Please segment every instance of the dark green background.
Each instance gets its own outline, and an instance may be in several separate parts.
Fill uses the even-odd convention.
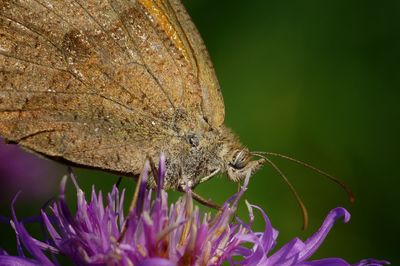
[[[278,246],[296,236],[307,237],[318,228],[328,211],[337,206],[344,206],[351,212],[352,218],[349,224],[338,223],[314,258],[339,256],[351,262],[370,257],[388,259],[394,264],[399,263],[398,246],[400,218],[398,189],[399,179],[399,136],[400,130],[398,101],[400,95],[399,54],[400,40],[400,1],[246,1],[186,0],[185,3],[206,42],[220,80],[226,108],[226,124],[239,135],[243,143],[253,150],[274,151],[306,161],[341,178],[352,187],[356,195],[356,204],[350,205],[344,192],[321,176],[281,159],[273,159],[288,175],[305,201],[310,213],[310,228],[302,233],[300,212],[288,188],[277,174],[267,166],[253,177],[244,198],[266,210],[274,225],[280,232]],[[236,186],[221,177],[198,187],[198,192],[221,203],[236,190]],[[94,182],[106,191],[116,179],[99,177],[99,172],[87,171],[78,171],[80,184],[87,190]],[[15,244],[14,236],[2,226],[0,245],[8,249]],[[37,203],[29,202],[29,209],[24,208],[22,202],[16,206],[21,217],[36,210],[44,200]],[[8,209],[8,202],[2,200],[1,211]],[[263,225],[261,221],[255,225],[261,231]],[[242,207],[240,215],[246,218],[246,212]],[[131,184],[125,180],[124,185]]]
[[[214,63],[221,84],[226,106],[226,124],[238,133],[244,143],[254,150],[275,151],[301,159],[342,178],[352,187],[356,195],[356,203],[352,205],[347,202],[344,193],[337,187],[320,176],[290,163],[280,160],[275,160],[287,173],[303,198],[310,211],[310,229],[303,233],[299,230],[301,223],[299,210],[288,189],[280,178],[270,167],[266,167],[253,177],[245,197],[253,203],[260,205],[268,212],[273,224],[280,231],[279,244],[297,235],[308,236],[319,226],[329,209],[338,206],[344,206],[352,213],[352,219],[348,225],[337,224],[315,257],[338,256],[353,262],[361,258],[372,257],[390,259],[394,265],[400,263],[397,242],[400,232],[399,184],[400,114],[398,106],[400,97],[400,37],[400,1],[194,1],[187,0],[187,6],[204,38]],[[204,191],[213,198],[223,198],[221,190],[231,185],[224,181],[204,185]]]

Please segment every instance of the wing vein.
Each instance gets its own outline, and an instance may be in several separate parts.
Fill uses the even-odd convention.
[[[81,83],[88,88],[92,88],[68,69],[57,68],[52,66],[45,65],[35,62],[18,57],[4,52],[0,50],[0,55],[8,57],[31,64],[36,65],[43,67],[68,73]],[[159,122],[163,124],[168,124],[162,120],[152,115],[150,115],[140,110],[131,108],[117,100],[113,99],[106,95],[100,94],[99,96],[120,106],[130,111],[139,113],[144,116],[148,117]],[[138,99],[134,94],[120,83],[113,78],[101,68],[97,67],[101,72],[108,80],[127,93],[132,97]],[[149,69],[147,65],[134,61],[133,63],[144,68],[156,82],[158,87],[162,90],[164,95],[166,96],[173,108],[174,106],[171,100],[168,95],[164,90],[160,83],[153,73]],[[31,28],[24,24],[7,17],[5,18],[10,20],[21,25],[29,30],[34,33],[44,38],[58,50],[64,55],[64,61],[66,54],[63,50],[48,39]],[[40,2],[36,0],[32,0],[59,18],[72,28],[79,31],[76,27],[67,21],[60,15],[56,12]],[[103,32],[107,34],[105,30],[101,26],[86,9],[74,0],[84,11],[88,13],[88,16],[92,18],[94,22],[98,24],[102,28]],[[125,23],[122,23],[125,31],[132,43],[135,44],[130,35],[128,30],[125,27]],[[101,48],[89,38],[91,45],[97,49]],[[111,8],[117,16],[119,20],[120,18],[118,14],[110,4]],[[140,93],[145,94],[140,87],[139,87]]]
[[[175,109],[177,109],[176,108],[171,99],[169,95],[166,91],[162,85],[159,80],[149,68],[142,56],[139,52],[139,55],[142,60],[143,63],[146,70],[157,84],[161,91],[165,96],[168,100],[171,106]],[[120,14],[115,9],[113,5],[110,1],[112,1],[113,0],[108,0],[108,2],[110,6],[113,11],[117,16],[123,27],[123,28],[131,42],[138,51],[140,51],[139,50],[137,45],[134,39],[130,33],[125,22],[121,18]]]
[[[63,55],[64,63],[66,63],[65,59],[66,55],[66,51],[62,49],[59,47],[44,35],[43,35],[37,31],[25,24],[14,19],[10,17],[6,16],[0,14],[0,17],[4,18],[21,26],[25,28],[31,32],[44,39],[45,40],[52,46],[57,50]]]
[[[105,35],[123,51],[126,55],[132,59],[134,59],[131,55],[131,54],[127,52],[125,48],[121,46],[119,42],[117,42],[105,28],[99,22],[90,12],[87,8],[86,8],[77,0],[72,0],[79,6],[100,28]],[[134,63],[138,65],[142,66],[144,65],[134,60],[130,63]]]
[[[175,66],[178,70],[181,77],[181,80],[185,80],[184,79],[181,67],[180,68],[176,60],[173,56],[171,52],[168,48],[163,40],[159,34],[159,32],[151,20],[149,16],[145,16],[147,20],[158,37],[163,46],[171,58],[174,63]],[[184,93],[186,88],[184,87],[182,91],[182,97]],[[168,21],[169,24],[172,25],[168,17],[166,17]],[[154,4],[158,6],[158,8],[160,8],[157,4],[157,3]],[[144,8],[143,5],[142,8]],[[183,85],[186,86],[186,84]]]
[[[18,57],[17,56],[6,53],[0,50],[0,55],[6,57],[10,58],[23,62],[41,67],[57,71],[65,73],[67,73],[86,87],[89,88],[89,86],[82,81],[82,80],[69,70],[46,65],[35,62]],[[5,90],[1,90],[0,88],[0,91],[7,91]]]
[[[45,130],[40,130],[36,132],[31,133],[19,138],[18,140],[14,140],[12,141],[19,142],[20,142],[36,136],[41,134],[55,132],[60,130],[54,129],[47,129]]]
[[[95,126],[106,128],[104,122],[105,121],[99,121],[94,123],[93,120],[85,120],[83,119],[79,120],[57,119],[58,120],[46,119],[35,119],[36,124],[37,123],[41,123],[41,122],[45,123],[66,124],[81,124],[85,126],[91,125],[97,127]],[[30,123],[32,122],[32,118],[23,119],[19,118],[18,118],[11,120],[0,120],[1,122],[6,124],[9,123],[13,125],[15,125],[15,120],[19,123],[23,124],[24,123]],[[107,129],[108,131],[108,128],[115,129],[119,129],[134,130],[138,129],[136,127],[124,125],[123,126],[119,126],[114,124],[110,124]],[[13,110],[9,110],[9,112],[23,112],[25,111]],[[162,131],[167,135],[172,135],[167,132]]]
[[[140,139],[135,139],[135,142],[129,143],[123,142],[108,146],[102,146],[95,148],[91,149],[79,150],[67,152],[69,153],[67,154],[82,153],[94,151],[105,150],[124,147],[130,146],[138,143],[136,142],[138,141],[142,141],[146,140],[146,138],[142,138]]]
[[[59,14],[53,10],[49,8],[45,5],[36,0],[33,0],[37,3],[42,6],[50,12],[57,16],[58,17],[67,24],[73,29],[79,32],[81,32],[81,30],[77,29],[74,25],[70,23],[66,20]],[[116,85],[125,91],[133,97],[137,98],[130,92],[130,91],[125,88],[114,79],[110,78],[110,75],[109,75],[101,68],[96,65],[96,66],[101,72],[103,74],[111,81]],[[91,38],[88,38],[92,46],[100,50],[102,50],[100,46],[95,42],[92,41]],[[138,64],[140,64],[136,62],[132,62]]]
[[[31,64],[46,68],[63,72],[71,74],[68,70],[55,67],[42,64],[21,58],[11,54],[3,52],[4,51],[0,50],[0,55],[1,55],[5,57],[12,58],[16,60]]]
[[[196,56],[195,55],[194,49],[189,39],[187,34],[184,30],[180,21],[177,16],[176,11],[172,6],[170,2],[171,1],[165,1],[163,2],[166,6],[167,4],[171,10],[173,10],[172,14],[176,22],[180,28],[183,35],[190,50],[190,54],[194,55],[193,56],[193,58],[196,68],[196,78],[198,82],[199,80],[200,74],[200,70],[198,61]]]
[[[53,92],[31,91],[18,91],[16,92],[18,93],[22,92],[31,93],[56,93],[63,94],[80,95],[84,94],[85,95],[92,95],[97,96],[113,103],[122,107],[130,112],[137,114],[138,114],[156,121],[163,125],[168,126],[168,123],[164,121],[157,117],[152,116],[140,110],[136,110],[128,106],[124,105],[117,101],[100,94],[88,93],[75,93]],[[39,108],[37,109],[0,109],[0,112],[23,112],[36,111],[45,110],[50,111],[53,109],[47,109]],[[11,92],[15,93],[16,91],[10,90],[0,90],[1,91]],[[56,111],[63,111],[63,109],[57,108],[53,110]],[[78,122],[76,121],[71,121],[63,120],[60,122]],[[45,120],[42,122],[54,122],[51,120]],[[65,110],[71,111],[71,109],[67,109]],[[30,120],[26,122],[31,122],[31,120]],[[41,121],[39,120],[34,120],[37,121]],[[100,120],[99,123],[101,122]]]

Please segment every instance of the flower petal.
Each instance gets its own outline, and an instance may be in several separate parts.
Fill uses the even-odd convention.
[[[177,266],[177,264],[172,262],[169,260],[161,258],[149,258],[151,259],[146,259],[142,261],[137,265],[139,266]]]
[[[351,265],[342,259],[338,258],[325,258],[327,259],[323,259],[297,264],[295,265],[299,266],[349,266]]]
[[[136,214],[138,217],[142,214],[143,208],[143,207],[147,193],[145,192],[149,191],[145,188],[147,188],[147,184],[148,172],[150,168],[149,161],[146,161],[144,167],[143,171],[141,174],[141,178],[138,179],[141,180],[140,185],[138,182],[137,186],[139,186],[138,196],[137,201],[135,208],[136,210]]]
[[[12,256],[2,255],[0,255],[0,265],[5,266],[38,266],[42,265],[41,263],[31,260],[24,258]]]
[[[157,187],[157,194],[159,195],[164,186],[164,179],[166,172],[166,161],[165,154],[163,153],[161,153],[159,160],[158,174]]]
[[[16,233],[18,242],[19,255],[23,258],[22,248],[20,245],[19,241],[24,244],[24,245],[27,251],[28,250],[31,255],[40,261],[42,265],[53,265],[53,264],[46,256],[40,248],[34,238],[31,237],[23,225],[17,219],[16,213],[14,209],[15,204],[18,196],[20,194],[17,194],[14,198],[12,202],[12,206],[11,210],[12,216],[12,224]]]
[[[3,255],[8,255],[8,253],[4,250],[1,248],[0,249],[0,256]]]
[[[344,208],[339,207],[330,211],[319,230],[306,240],[304,249],[300,252],[299,257],[299,261],[304,261],[314,254],[319,247],[322,243],[325,238],[336,221],[337,220],[342,217],[344,218],[344,222],[347,223],[350,219],[350,213]]]
[[[364,259],[357,263],[351,265],[354,266],[377,266],[388,265],[391,263],[389,262],[384,260],[368,259]]]
[[[270,257],[269,262],[271,265],[278,264],[292,265],[306,261],[310,256],[312,256],[322,243],[337,219],[344,217],[344,221],[348,222],[350,218],[350,214],[343,208],[338,207],[334,209],[328,214],[319,230],[304,242],[297,238],[294,239],[279,249],[275,254]]]

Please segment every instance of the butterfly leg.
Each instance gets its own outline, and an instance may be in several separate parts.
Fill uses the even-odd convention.
[[[204,198],[198,194],[196,192],[192,191],[192,198],[196,200],[198,202],[205,206],[207,206],[213,208],[217,210],[221,210],[222,207],[219,205],[213,202],[212,200],[208,200]]]
[[[216,175],[220,172],[220,168],[219,168],[215,170],[211,173],[211,174],[207,176],[202,178],[199,183],[202,183],[207,181],[212,178],[212,177]]]
[[[193,191],[191,191],[192,198],[198,202],[203,205],[214,209],[219,210],[221,209],[221,206],[215,203],[211,200],[208,200],[204,198],[195,192]],[[183,193],[185,193],[185,189],[179,186],[177,190]]]

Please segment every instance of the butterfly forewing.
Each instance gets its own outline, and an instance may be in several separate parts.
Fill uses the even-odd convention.
[[[61,158],[82,165],[126,173],[139,173],[145,155],[156,155],[177,131],[175,124],[177,115],[182,112],[195,117],[194,120],[205,119],[213,128],[223,123],[223,102],[211,64],[200,37],[179,1],[68,0],[63,1],[37,0],[18,1],[2,0],[0,7],[0,135],[25,147],[48,156]],[[197,127],[195,123],[186,127]]]

